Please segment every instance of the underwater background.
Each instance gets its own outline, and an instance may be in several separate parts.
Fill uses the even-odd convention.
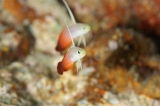
[[[70,70],[61,75],[57,73],[57,63],[62,60],[64,53],[60,53],[55,50],[59,35],[66,26],[64,18],[69,25],[72,25],[73,23],[65,6],[62,0],[0,0],[0,106],[160,106],[160,0],[66,0],[74,15],[78,23],[84,23],[90,25],[91,29],[90,33],[85,35],[86,43],[85,48],[81,43],[80,47],[86,49],[86,55],[82,60],[83,70],[77,73],[75,65],[72,70]],[[75,40],[77,46],[77,40]]]

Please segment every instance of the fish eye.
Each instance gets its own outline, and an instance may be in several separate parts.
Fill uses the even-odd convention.
[[[78,51],[78,54],[80,54],[80,51]]]

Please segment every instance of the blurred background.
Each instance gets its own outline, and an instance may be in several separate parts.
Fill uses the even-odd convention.
[[[77,74],[75,66],[72,70],[66,72],[62,75],[57,74],[57,63],[62,60],[63,56],[55,50],[58,38],[65,25],[64,19],[66,19],[68,25],[74,24],[73,23],[62,0],[0,0],[0,106],[160,106],[160,26],[160,0],[66,0],[74,15],[78,23],[85,23],[90,25],[92,34],[86,35],[87,47],[79,46],[86,50],[87,54],[82,60],[83,66],[83,70]]]

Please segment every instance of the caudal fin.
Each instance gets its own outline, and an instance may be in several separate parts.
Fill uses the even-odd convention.
[[[63,72],[64,70],[62,66],[62,62],[59,62],[57,68],[57,72],[61,75],[63,75]]]
[[[55,49],[57,49],[55,50],[61,52],[63,50],[57,45]]]

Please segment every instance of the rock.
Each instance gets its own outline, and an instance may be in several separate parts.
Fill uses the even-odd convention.
[[[119,101],[117,97],[115,96],[117,95],[115,95],[110,92],[106,92],[103,97],[103,98],[109,102],[110,104],[115,105],[119,104]]]

